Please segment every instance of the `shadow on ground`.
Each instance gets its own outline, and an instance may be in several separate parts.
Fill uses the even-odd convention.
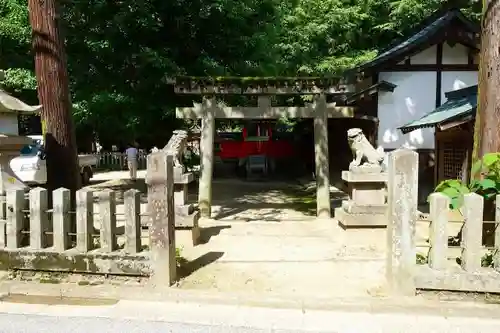
[[[211,238],[220,234],[222,230],[231,228],[231,225],[217,225],[219,226],[202,227],[200,231],[200,236],[199,243],[204,244],[208,243]]]
[[[115,180],[99,181],[91,182],[90,186],[85,187],[90,190],[94,191],[94,202],[99,202],[98,193],[105,190],[110,190],[115,191],[115,198],[117,204],[123,204],[124,200],[124,193],[129,190],[132,189],[138,190],[141,194],[141,203],[147,203],[147,186],[144,179],[138,179],[134,181],[127,179],[117,179]]]
[[[224,252],[219,252],[215,251],[206,253],[199,257],[193,260],[189,261],[182,258],[178,260],[179,264],[178,271],[178,277],[182,279],[183,278],[187,277],[198,270],[213,263],[219,259],[224,255]]]
[[[310,219],[316,217],[316,183],[312,180],[308,181],[288,180],[249,181],[237,178],[221,178],[213,180],[213,218],[219,220],[259,221],[265,221],[274,222]],[[346,193],[332,186],[330,194],[332,209],[340,206],[342,200],[346,198]],[[191,186],[190,191],[190,201],[195,203],[197,199],[197,186]]]
[[[316,215],[316,183],[312,180],[299,180],[295,179],[279,180],[247,181],[243,179],[234,178],[215,178],[213,182],[213,218],[219,220],[262,221],[277,222],[287,220],[291,221],[296,220],[313,219]],[[123,204],[125,192],[131,189],[139,190],[141,194],[141,203],[147,203],[147,186],[144,179],[133,181],[129,179],[115,179],[104,181],[93,181],[87,188],[94,191],[94,202],[99,202],[98,192],[105,190],[115,191],[116,204]],[[331,196],[332,210],[341,205],[341,201],[346,198],[346,194],[337,188],[338,184],[333,182],[337,187],[331,187]],[[198,185],[196,181],[189,184],[189,201],[196,206],[198,197]]]

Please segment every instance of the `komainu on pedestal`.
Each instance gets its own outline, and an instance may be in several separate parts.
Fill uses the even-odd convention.
[[[352,128],[347,131],[348,142],[355,158],[350,164],[348,171],[342,171],[342,179],[348,183],[349,200],[343,201],[341,207],[335,209],[335,217],[342,226],[349,227],[382,227],[387,225],[385,214],[387,206],[386,201],[386,188],[387,176],[384,165],[385,154],[382,148],[375,149],[370,143],[360,128]]]

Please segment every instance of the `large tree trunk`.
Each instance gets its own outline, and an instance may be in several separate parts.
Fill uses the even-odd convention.
[[[492,152],[500,152],[500,94],[498,90],[500,87],[500,39],[498,36],[500,29],[500,2],[497,0],[483,0],[483,11],[480,60],[478,108],[477,110],[474,133],[474,144],[473,161],[480,159],[484,154]],[[480,175],[471,175],[476,178]]]
[[[495,152],[500,152],[500,94],[498,90],[500,87],[500,39],[497,34],[500,30],[500,2],[497,0],[483,0],[483,6],[480,61],[478,83],[479,81],[478,94],[478,103],[474,131],[474,142],[472,158],[473,163],[482,158],[485,154]],[[493,246],[495,225],[489,224],[483,224],[483,243],[488,246]],[[495,209],[492,201],[485,203],[485,207],[483,219],[491,221],[495,219]],[[481,173],[471,174],[471,179],[481,179]]]
[[[60,15],[58,9],[57,0],[29,0],[29,17],[33,34],[33,45],[35,57],[35,67],[38,89],[38,97],[43,107],[42,112],[42,120],[44,127],[47,170],[47,186],[49,190],[64,187],[76,192],[80,185],[76,147],[76,142],[71,111],[71,106],[64,40],[61,35],[60,28]]]

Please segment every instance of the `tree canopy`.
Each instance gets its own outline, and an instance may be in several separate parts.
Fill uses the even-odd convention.
[[[443,5],[443,0],[177,0],[170,1],[152,0],[126,0],[116,1],[94,0],[61,0],[74,115],[79,141],[84,137],[96,135],[105,146],[107,142],[137,140],[144,146],[166,143],[172,129],[181,125],[174,117],[174,106],[180,97],[175,96],[166,79],[178,75],[207,76],[274,76],[293,76],[309,74],[334,74],[374,57],[377,51],[403,35],[425,17]],[[36,104],[36,84],[31,46],[31,31],[28,20],[27,0],[5,0],[0,3],[0,68],[6,70],[4,88],[29,103]],[[476,0],[463,0],[464,13],[479,20],[482,4]]]

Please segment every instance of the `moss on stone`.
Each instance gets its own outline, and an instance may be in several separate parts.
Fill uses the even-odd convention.
[[[201,84],[233,84],[237,85],[260,84],[267,84],[271,85],[282,84],[291,84],[299,81],[313,83],[313,82],[318,85],[336,85],[343,79],[338,76],[317,76],[295,77],[245,77],[223,76],[208,77],[190,76],[179,76],[175,78],[176,84],[189,83],[195,82]]]
[[[126,255],[121,253],[101,254],[103,253],[94,254],[86,253],[88,254],[77,253],[73,254],[38,251],[23,250],[15,251],[5,251],[0,251],[0,270],[19,269],[46,271],[75,272],[121,274],[131,275],[146,276],[150,275],[150,267],[148,258],[144,256],[140,256]]]
[[[61,281],[55,278],[40,278],[39,283],[50,284],[59,284],[60,282]]]

